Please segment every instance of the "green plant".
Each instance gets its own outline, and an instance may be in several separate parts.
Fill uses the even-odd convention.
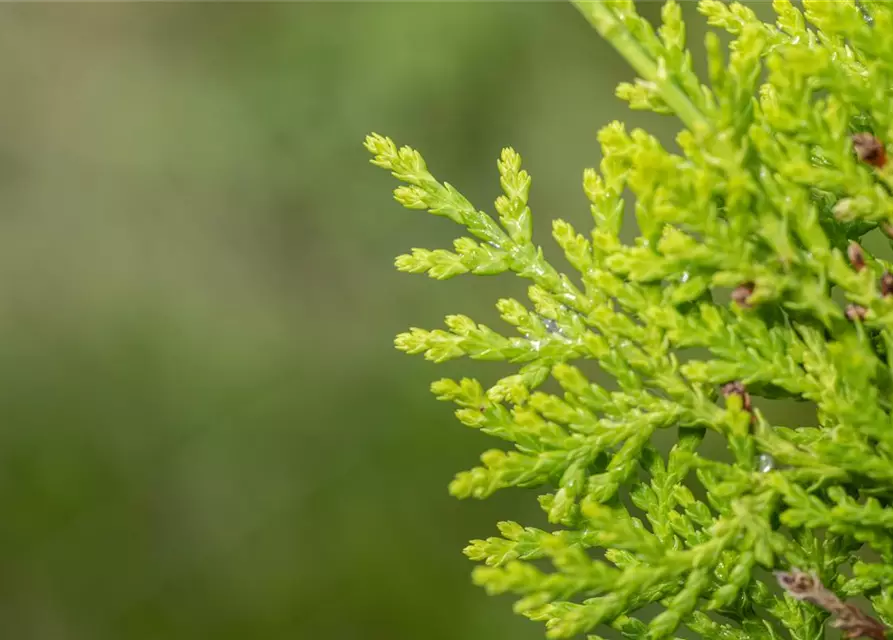
[[[483,453],[481,466],[459,474],[449,487],[454,496],[484,498],[505,487],[540,487],[540,504],[557,530],[549,532],[511,522],[499,523],[500,536],[472,542],[465,554],[481,563],[473,578],[490,593],[517,593],[516,611],[546,624],[549,637],[562,638],[613,626],[626,637],[666,638],[683,625],[705,638],[821,638],[829,616],[850,636],[884,637],[884,626],[837,598],[865,595],[884,624],[893,622],[893,283],[889,263],[864,251],[855,241],[876,228],[893,234],[893,173],[881,141],[893,139],[893,6],[877,1],[804,1],[804,12],[787,0],[775,0],[776,24],[762,23],[747,6],[704,0],[698,6],[710,23],[732,34],[727,61],[719,35],[708,33],[709,87],[694,74],[678,3],[666,2],[658,31],[636,13],[632,0],[574,3],[586,19],[625,56],[641,77],[617,91],[632,107],[677,115],[684,125],[674,154],[643,130],[629,131],[616,121],[600,131],[601,168],[583,173],[595,226],[588,237],[557,219],[552,234],[576,272],[573,278],[552,267],[532,239],[528,176],[514,150],[504,150],[498,164],[503,195],[495,202],[496,218],[476,209],[455,188],[432,177],[419,153],[376,134],[365,140],[374,162],[405,183],[394,192],[400,204],[448,218],[468,230],[451,251],[415,249],[395,262],[400,270],[443,279],[466,273],[485,275],[511,271],[530,281],[530,308],[512,298],[498,301],[500,316],[520,334],[509,338],[464,316],[449,316],[444,330],[413,329],[397,338],[397,348],[438,362],[459,357],[517,362],[521,369],[486,389],[477,379],[440,380],[431,387],[439,398],[457,403],[459,420],[513,445]],[[790,397],[815,404],[817,425],[797,429],[769,423],[758,407],[762,397]],[[591,383],[573,362],[591,359],[616,380],[616,391]],[[707,429],[723,436],[730,454],[722,461],[698,452]],[[631,208],[640,234],[631,245],[620,241],[621,223]],[[676,443],[665,456],[652,443],[661,428],[676,431]],[[537,390],[552,376],[561,393]]]

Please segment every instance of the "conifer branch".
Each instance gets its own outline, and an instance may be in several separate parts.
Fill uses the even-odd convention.
[[[669,77],[665,58],[654,59],[630,32],[615,12],[615,7],[624,11],[637,19],[631,0],[570,0],[573,4],[600,35],[610,42],[643,79],[657,87],[661,97],[665,101],[671,112],[676,114],[691,130],[707,124],[707,120],[681,88]],[[641,21],[639,27],[647,24]]]
[[[431,387],[438,399],[454,403],[459,422],[498,439],[504,447],[484,452],[477,467],[457,474],[449,489],[458,498],[483,498],[514,487],[537,489],[550,531],[502,521],[497,536],[472,541],[464,553],[481,564],[473,579],[490,593],[515,593],[517,613],[545,623],[548,637],[562,638],[610,627],[629,637],[667,638],[683,626],[706,638],[815,640],[829,617],[851,637],[883,638],[893,612],[893,263],[868,252],[859,239],[875,227],[893,238],[893,165],[886,160],[893,135],[893,7],[886,2],[805,0],[803,12],[788,0],[774,0],[775,24],[763,23],[745,4],[700,0],[699,9],[710,24],[732,34],[727,52],[713,32],[707,38],[709,89],[694,74],[678,3],[666,1],[659,30],[637,15],[632,0],[572,1],[589,22],[619,50],[641,77],[616,92],[634,108],[677,115],[686,127],[677,138],[680,153],[669,152],[655,137],[613,121],[600,131],[601,165],[583,172],[594,228],[584,233],[557,219],[552,234],[574,272],[573,277],[556,269],[533,238],[528,198],[531,182],[518,153],[507,147],[496,162],[502,193],[490,214],[475,207],[455,187],[436,178],[418,152],[375,133],[365,140],[374,162],[404,183],[394,191],[401,205],[448,219],[464,231],[449,250],[415,248],[395,261],[398,270],[437,278],[514,273],[530,282],[526,301],[505,298],[496,307],[512,333],[504,334],[463,315],[450,315],[441,330],[411,329],[396,338],[397,348],[438,362],[462,357],[516,363],[518,370],[487,385],[469,378],[436,381]],[[792,428],[770,422],[763,412],[767,399],[781,397],[811,403],[816,407],[815,425]],[[641,234],[632,244],[619,237],[625,211],[632,209]],[[587,360],[617,382],[613,389],[592,383],[582,371]],[[775,596],[759,572],[805,567],[776,574],[791,597]],[[842,601],[834,593],[869,598],[877,619]],[[729,451],[724,460],[702,445],[707,430],[719,436]],[[661,430],[676,436],[669,453],[655,442]],[[648,622],[636,617],[649,604],[663,609]],[[844,565],[853,566],[853,578],[840,574]]]

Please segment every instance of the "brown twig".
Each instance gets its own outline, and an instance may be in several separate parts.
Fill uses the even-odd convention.
[[[852,140],[854,149],[859,160],[866,163],[879,168],[885,166],[887,159],[886,150],[882,142],[875,136],[867,132],[863,132],[852,135]]]
[[[790,572],[775,572],[780,585],[794,598],[810,602],[826,610],[835,617],[832,626],[841,629],[848,638],[857,638],[864,637],[876,640],[886,640],[886,628],[880,622],[864,613],[854,605],[844,603],[831,591],[824,586],[815,574],[809,574],[793,568]]]
[[[893,294],[893,275],[889,272],[884,272],[880,280],[880,289],[882,296],[887,297]]]
[[[731,296],[733,301],[740,307],[745,309],[751,307],[750,300],[750,296],[753,294],[755,286],[751,281],[737,286],[733,291]]]
[[[851,304],[846,307],[845,312],[846,318],[852,322],[859,322],[864,321],[867,316],[868,310],[864,307],[855,304]]]
[[[855,242],[850,242],[847,251],[848,258],[852,266],[856,271],[860,271],[865,268],[866,265],[864,252],[859,244]]]

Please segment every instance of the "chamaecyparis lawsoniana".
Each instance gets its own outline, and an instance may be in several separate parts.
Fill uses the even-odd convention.
[[[714,31],[707,34],[708,79],[694,74],[679,6],[672,0],[664,5],[658,30],[638,15],[631,0],[574,3],[584,18],[625,57],[640,77],[617,88],[629,106],[677,116],[679,154],[669,152],[649,133],[612,122],[600,130],[601,167],[584,171],[583,187],[591,203],[593,229],[581,231],[554,220],[553,236],[575,271],[565,275],[551,266],[532,237],[528,197],[531,181],[514,149],[505,149],[497,163],[502,191],[491,215],[473,206],[455,187],[432,176],[419,153],[374,133],[365,140],[374,162],[404,183],[394,193],[400,204],[451,219],[465,232],[450,249],[415,249],[395,262],[399,270],[439,278],[512,272],[529,281],[529,301],[498,300],[501,317],[515,329],[504,335],[465,316],[448,316],[443,330],[412,329],[396,338],[397,348],[437,362],[460,357],[517,362],[518,372],[488,385],[474,379],[438,380],[431,386],[438,398],[456,403],[458,420],[505,443],[481,455],[481,466],[458,474],[449,489],[455,496],[482,498],[509,487],[536,487],[552,531],[501,521],[498,536],[472,541],[465,554],[479,563],[473,578],[490,593],[517,593],[516,612],[545,623],[549,638],[566,638],[614,627],[626,637],[667,638],[683,626],[705,638],[814,640],[834,625],[850,636],[882,637],[893,618],[893,282],[890,263],[861,249],[859,238],[877,229],[893,236],[893,163],[887,163],[885,141],[893,140],[893,4],[879,1],[774,0],[775,23],[763,23],[743,4],[701,0],[698,7],[709,23],[732,36],[727,47]],[[815,404],[817,424],[796,429],[768,422],[759,407],[764,397],[790,397]],[[617,380],[616,392],[591,383],[574,363],[589,359]],[[698,451],[707,429],[722,435],[730,451],[724,463]],[[626,210],[633,210],[640,235],[629,245],[618,236]],[[654,448],[653,435],[671,429],[677,440],[668,454]],[[551,376],[563,390],[556,395],[537,390]],[[844,601],[859,594],[871,600],[861,611]],[[703,356],[681,362],[680,351],[694,348]]]

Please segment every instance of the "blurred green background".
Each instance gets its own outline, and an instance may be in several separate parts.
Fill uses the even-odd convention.
[[[560,216],[586,228],[590,214],[580,186],[582,169],[599,163],[595,132],[616,117],[671,139],[675,121],[631,112],[612,95],[614,85],[632,74],[568,4],[498,3],[6,5],[0,9],[0,300],[0,637],[39,640],[283,638],[477,640],[541,638],[542,627],[512,615],[509,600],[489,598],[469,581],[470,564],[459,552],[469,538],[493,535],[497,519],[542,522],[533,493],[511,492],[484,502],[457,502],[445,490],[454,472],[473,466],[490,441],[460,426],[427,391],[431,379],[472,373],[492,382],[504,368],[465,362],[436,366],[393,350],[392,337],[409,326],[438,327],[444,314],[460,312],[498,326],[493,304],[499,296],[524,295],[525,285],[510,278],[461,278],[441,283],[395,272],[392,258],[415,246],[446,247],[460,232],[446,220],[400,209],[390,196],[393,178],[370,164],[361,143],[372,130],[421,149],[433,171],[486,210],[499,192],[495,161],[505,144],[520,150],[534,179],[532,202],[539,240],[553,256],[549,221]],[[647,2],[641,9],[652,18],[660,5]]]

